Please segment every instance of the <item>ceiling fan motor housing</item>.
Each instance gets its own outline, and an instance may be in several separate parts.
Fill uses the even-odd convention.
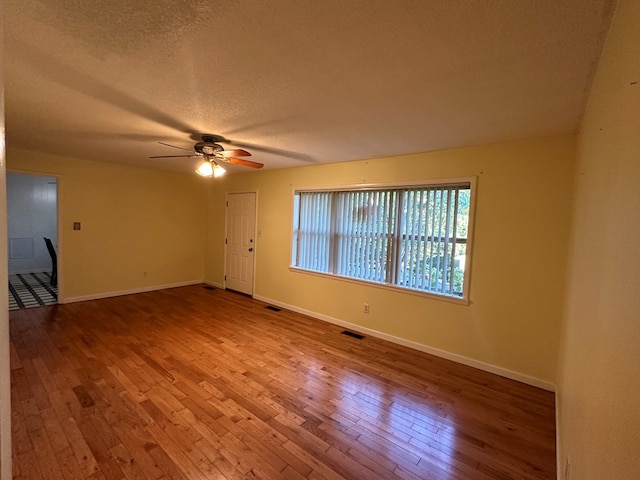
[[[222,146],[216,143],[208,142],[198,142],[194,147],[195,151],[201,154],[209,155],[213,155],[224,150]]]

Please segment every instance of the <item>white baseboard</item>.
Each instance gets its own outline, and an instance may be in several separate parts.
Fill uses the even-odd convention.
[[[322,314],[260,296],[254,295],[254,299],[299,313],[353,330],[363,333],[420,351],[465,365],[543,389],[548,391],[555,392],[555,384],[544,380],[511,370],[467,357],[395,336]]]
[[[59,299],[59,303],[64,304],[92,300],[108,298],[120,296],[147,292],[166,289],[201,284],[205,282],[201,279],[195,280],[162,285],[150,286],[127,290],[111,292],[107,292],[82,296],[70,297]]]
[[[211,286],[224,290],[226,288],[224,284],[219,283],[206,280],[205,279],[204,283]]]
[[[46,267],[42,268],[33,268],[24,270],[12,271],[8,272],[9,275],[23,274],[36,273],[46,273],[50,274],[51,272],[51,267]]]

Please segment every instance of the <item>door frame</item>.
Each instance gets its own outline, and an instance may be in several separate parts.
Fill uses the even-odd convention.
[[[65,304],[64,287],[64,266],[63,229],[63,211],[62,207],[63,195],[63,184],[64,176],[57,173],[8,168],[5,173],[11,173],[31,175],[43,177],[51,177],[56,178],[56,219],[57,223],[56,227],[57,233],[57,285],[58,291],[57,300],[57,304]]]
[[[253,271],[251,288],[251,292],[250,296],[253,298],[255,294],[256,276],[256,261],[258,250],[257,225],[258,223],[258,189],[255,190],[229,191],[225,193],[225,219],[224,242],[224,264],[223,281],[224,289],[226,289],[227,279],[227,245],[228,223],[228,203],[230,195],[239,194],[254,194],[255,201],[254,210],[254,223],[253,228],[254,250],[253,261],[251,267]]]

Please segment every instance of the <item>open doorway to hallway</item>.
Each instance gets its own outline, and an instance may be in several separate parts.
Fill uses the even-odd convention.
[[[58,294],[57,283],[57,246],[58,242],[57,213],[57,179],[53,177],[19,173],[7,172],[7,205],[9,292],[9,310],[13,310],[48,305],[57,303]],[[48,250],[45,239],[50,239],[52,248]]]

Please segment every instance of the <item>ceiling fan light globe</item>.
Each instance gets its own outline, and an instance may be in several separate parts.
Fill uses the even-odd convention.
[[[213,176],[214,172],[214,168],[211,162],[207,160],[203,160],[198,166],[194,173],[196,173],[201,176],[205,177],[209,177]]]
[[[213,168],[212,172],[215,178],[217,178],[223,176],[226,172],[226,170],[221,166],[217,164],[215,164],[214,166],[213,164]]]

